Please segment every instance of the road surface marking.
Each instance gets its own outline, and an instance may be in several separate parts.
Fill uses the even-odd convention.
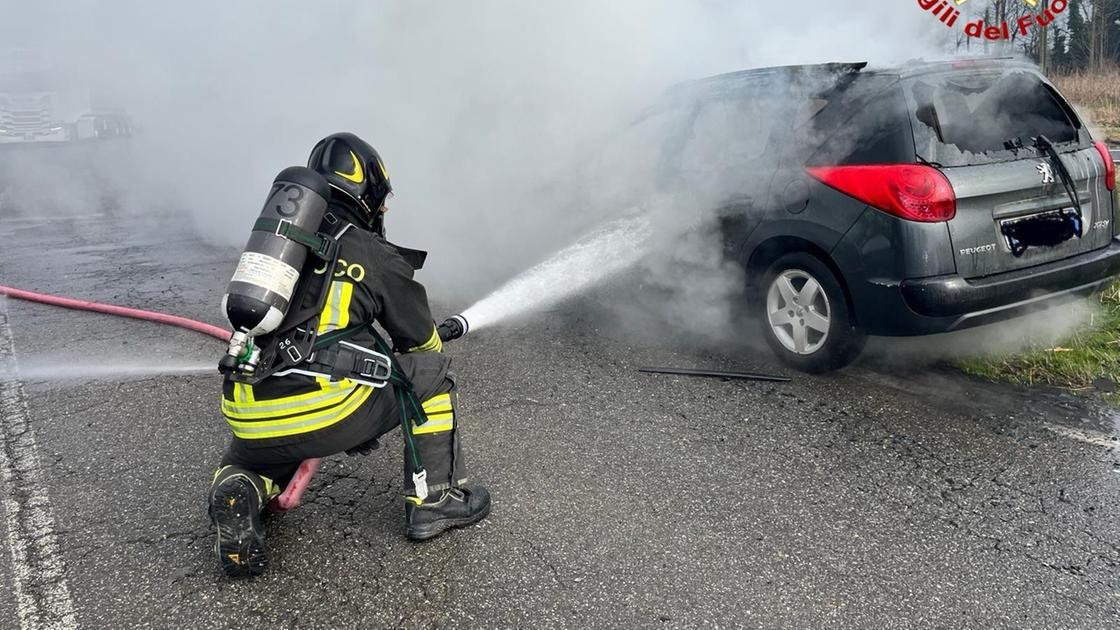
[[[1104,433],[1082,429],[1075,429],[1058,425],[1047,424],[1043,426],[1048,430],[1060,436],[1109,449],[1116,449],[1120,450],[1120,437]]]
[[[15,356],[6,299],[0,298],[0,480],[2,484],[2,501],[12,562],[13,582],[21,630],[57,629],[68,630],[77,628],[75,613],[55,532],[56,528],[51,512],[48,494],[42,479],[42,469]]]

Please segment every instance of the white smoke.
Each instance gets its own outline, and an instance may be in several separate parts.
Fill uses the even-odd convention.
[[[132,161],[112,166],[117,178],[126,179],[136,207],[171,206],[194,217],[203,234],[239,246],[275,172],[302,161],[319,136],[351,129],[379,148],[390,168],[397,194],[388,220],[392,239],[434,251],[429,283],[468,294],[496,284],[531,259],[577,233],[564,227],[588,209],[572,202],[593,198],[599,182],[576,176],[606,139],[673,82],[754,66],[845,60],[891,63],[937,51],[931,44],[940,34],[921,11],[904,3],[839,3],[823,0],[765,3],[720,1],[621,0],[612,2],[581,0],[436,2],[432,0],[309,3],[286,0],[231,2],[150,3],[139,0],[47,0],[33,4],[5,2],[3,34],[10,45],[45,49],[60,66],[80,72],[110,91],[129,109],[140,128]],[[611,172],[599,171],[603,181],[615,179]]]
[[[911,3],[831,1],[745,2],[734,0],[475,0],[455,3],[426,0],[307,2],[282,0],[227,2],[153,3],[140,0],[45,0],[32,4],[5,1],[0,35],[13,46],[43,49],[69,73],[83,75],[127,107],[139,130],[128,151],[82,166],[73,163],[64,194],[53,177],[55,156],[5,154],[0,170],[12,173],[3,200],[8,211],[36,211],[45,205],[78,213],[116,203],[118,211],[187,215],[207,239],[240,247],[274,176],[283,167],[304,162],[311,146],[325,134],[348,129],[368,139],[386,159],[396,191],[388,217],[389,239],[433,252],[421,277],[435,297],[465,305],[637,206],[649,210],[654,247],[673,255],[649,263],[646,276],[655,288],[682,292],[683,299],[664,302],[670,320],[696,319],[696,310],[673,312],[684,304],[711,304],[705,325],[715,327],[727,318],[727,298],[742,280],[719,256],[708,225],[695,217],[702,200],[681,208],[674,200],[642,198],[653,189],[659,135],[631,122],[673,83],[751,67],[837,61],[869,61],[879,66],[944,55],[944,28]]]

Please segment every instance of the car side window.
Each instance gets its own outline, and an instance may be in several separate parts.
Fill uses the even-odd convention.
[[[701,172],[709,169],[721,161],[725,147],[721,141],[721,137],[727,125],[725,106],[722,101],[713,101],[702,105],[694,118],[688,140],[682,152],[681,161],[682,170],[689,173]]]
[[[740,170],[765,157],[776,121],[782,118],[775,103],[760,99],[719,99],[701,103],[692,124],[691,133],[682,151],[681,162],[682,171],[690,175],[710,175]]]

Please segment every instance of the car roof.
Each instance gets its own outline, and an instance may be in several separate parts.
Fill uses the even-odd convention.
[[[868,66],[868,62],[838,63],[777,66],[742,70],[680,83],[669,88],[667,94],[673,96],[714,92],[734,91],[738,87],[747,87],[760,81],[771,79],[787,80],[802,77],[810,77],[820,75],[858,73]]]
[[[988,57],[984,58],[963,58],[939,61],[914,60],[893,69],[876,69],[877,72],[885,74],[896,74],[904,78],[929,74],[974,69],[1015,69],[1038,70],[1034,64],[1015,57]]]
[[[779,66],[750,69],[721,74],[681,83],[669,88],[667,94],[677,96],[733,91],[739,87],[747,87],[757,82],[772,79],[786,79],[809,78],[817,76],[869,74],[898,76],[902,78],[967,69],[1008,68],[1035,69],[1033,64],[1011,57],[990,57],[986,58],[966,58],[935,61],[913,60],[894,67],[869,67],[869,62],[835,62],[829,63]]]
[[[988,57],[984,58],[961,58],[936,61],[912,60],[893,67],[870,67],[869,62],[840,62],[766,67],[742,70],[679,83],[668,88],[658,101],[640,113],[633,122],[638,122],[658,113],[710,99],[720,99],[757,89],[770,80],[787,86],[802,82],[808,85],[827,89],[829,79],[837,86],[861,76],[895,77],[901,79],[933,74],[948,73],[973,69],[1018,69],[1039,73],[1035,65],[1013,57]],[[773,97],[798,99],[804,97],[781,89],[765,92]]]

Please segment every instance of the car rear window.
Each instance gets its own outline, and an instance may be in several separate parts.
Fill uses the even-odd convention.
[[[1021,157],[1021,147],[1030,148],[1037,136],[1044,136],[1057,145],[1079,142],[1081,123],[1066,101],[1037,75],[1026,70],[982,71],[976,70],[913,77],[904,82],[911,106],[917,154],[926,160],[948,166],[956,166],[1010,160]]]

